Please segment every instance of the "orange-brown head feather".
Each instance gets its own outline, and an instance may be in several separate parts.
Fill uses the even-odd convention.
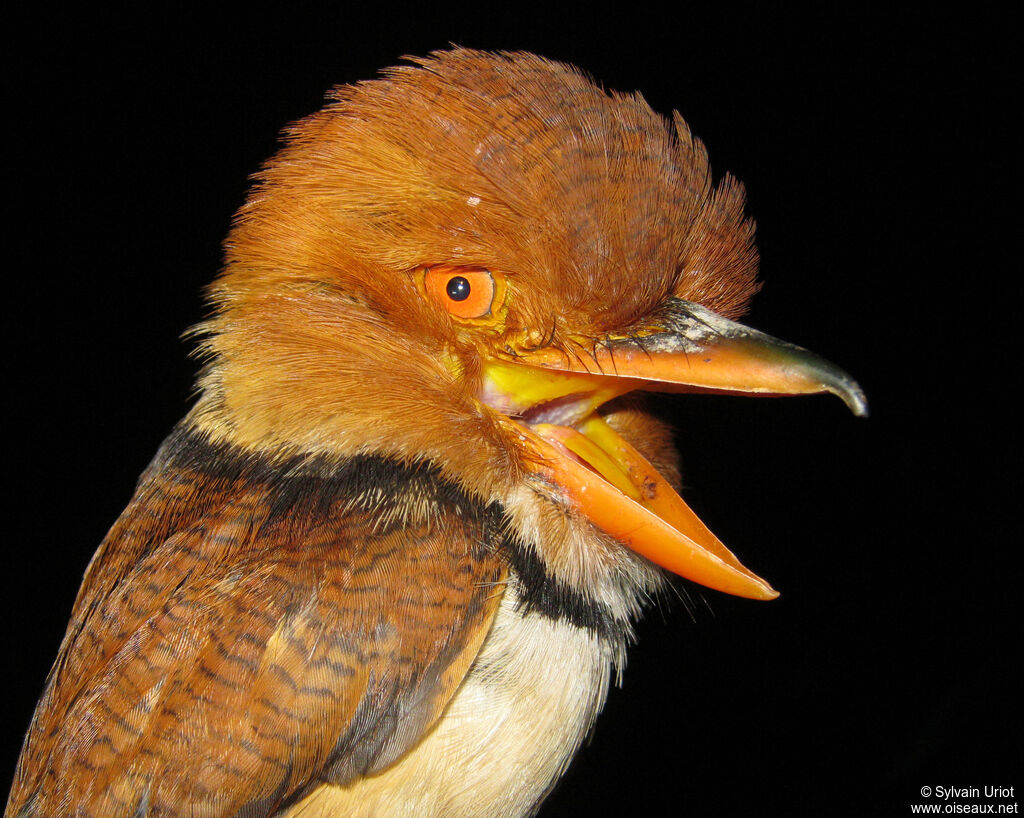
[[[402,457],[432,457],[483,496],[493,496],[498,474],[506,491],[520,477],[522,453],[476,401],[481,362],[496,350],[568,345],[629,329],[674,294],[731,317],[743,312],[754,290],[757,262],[752,223],[744,219],[742,187],[729,178],[714,188],[705,151],[677,115],[674,125],[650,109],[639,95],[607,94],[573,68],[527,54],[492,54],[460,49],[416,60],[417,65],[391,69],[383,79],[337,88],[326,108],[288,128],[285,147],[263,170],[228,239],[226,268],[211,291],[217,314],[206,326],[205,352],[211,357],[199,416],[219,434],[249,446],[283,446],[344,452],[375,450]],[[417,294],[413,272],[430,264],[473,265],[502,272],[509,286],[500,323],[466,327]]]

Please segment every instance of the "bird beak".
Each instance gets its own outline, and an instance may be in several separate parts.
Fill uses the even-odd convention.
[[[485,364],[482,401],[500,412],[531,456],[534,472],[543,482],[559,487],[573,505],[595,525],[663,568],[719,591],[755,599],[774,599],[779,593],[743,565],[700,520],[657,470],[604,420],[596,409],[606,401],[631,391],[703,392],[772,396],[830,392],[842,398],[856,416],[867,415],[866,399],[857,384],[842,370],[810,352],[724,318],[694,303],[674,299],[650,327],[627,337],[609,337],[579,347],[588,352],[573,355],[551,347],[520,353],[513,359],[495,359]]]

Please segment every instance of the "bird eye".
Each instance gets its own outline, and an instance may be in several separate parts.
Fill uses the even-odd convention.
[[[464,301],[471,295],[471,285],[465,277],[461,276],[454,276],[447,282],[446,293],[449,298],[454,301]]]
[[[488,270],[438,265],[424,269],[423,285],[426,294],[445,308],[448,313],[458,318],[482,318],[490,315],[498,287],[494,277]]]

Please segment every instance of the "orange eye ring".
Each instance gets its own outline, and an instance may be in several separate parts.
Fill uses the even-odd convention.
[[[424,269],[423,285],[426,295],[445,308],[448,313],[457,318],[468,319],[477,319],[490,317],[499,291],[500,277],[496,278],[490,271],[479,268],[436,265]]]

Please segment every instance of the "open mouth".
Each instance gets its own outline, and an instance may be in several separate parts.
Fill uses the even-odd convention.
[[[537,462],[535,471],[541,478],[557,486],[593,524],[652,561],[673,572],[719,591],[755,599],[773,599],[779,595],[767,582],[746,568],[709,530],[652,464],[606,422],[597,409],[609,400],[631,391],[702,391],[754,395],[788,395],[831,392],[841,397],[856,415],[866,415],[866,401],[858,386],[842,371],[812,353],[737,324],[689,302],[678,301],[665,327],[641,337],[606,341],[589,357],[570,357],[549,349],[524,354],[513,360],[494,360],[485,364],[482,401],[505,416]]]

